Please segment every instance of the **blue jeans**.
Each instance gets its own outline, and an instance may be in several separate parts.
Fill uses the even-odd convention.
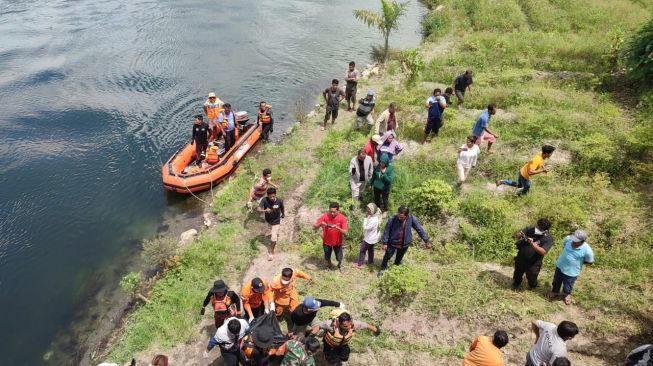
[[[571,294],[572,290],[573,290],[573,286],[577,278],[577,277],[568,276],[562,273],[560,269],[556,267],[556,268],[552,284],[552,293],[559,293],[562,285],[563,294],[567,295]]]
[[[518,176],[517,181],[509,180],[510,179],[502,180],[500,182],[501,184],[515,187],[520,188],[522,189],[520,193],[521,194],[527,194],[531,187],[531,180],[527,179],[522,176],[520,171],[518,171]]]
[[[335,256],[338,263],[339,264],[341,263],[343,258],[343,254],[342,245],[332,247],[325,244],[323,244],[324,256],[325,260],[329,261],[330,263],[331,259],[332,252],[335,252]]]

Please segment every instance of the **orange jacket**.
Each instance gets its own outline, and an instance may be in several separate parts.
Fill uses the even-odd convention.
[[[244,309],[248,309],[250,312],[252,307],[257,308],[261,306],[264,302],[269,303],[272,299],[272,291],[270,287],[266,281],[263,281],[264,289],[264,293],[257,293],[252,290],[251,282],[244,284],[242,288],[240,293],[243,303]]]
[[[292,303],[294,304],[298,304],[298,294],[295,285],[295,280],[298,278],[309,280],[312,278],[307,274],[300,270],[294,269],[293,271],[293,275],[288,285],[283,285],[281,282],[281,276],[280,274],[275,277],[270,285],[272,291],[275,304],[280,305],[286,306]],[[289,310],[294,310],[294,308]]]

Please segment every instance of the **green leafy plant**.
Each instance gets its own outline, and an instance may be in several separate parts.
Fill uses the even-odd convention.
[[[428,271],[421,267],[412,265],[404,265],[393,266],[385,272],[380,282],[380,290],[385,296],[392,297],[399,297],[419,292],[425,288],[429,275]]]
[[[177,244],[171,237],[161,237],[143,241],[141,255],[144,261],[151,266],[160,267],[165,267],[172,264],[171,258],[174,254]]]
[[[645,86],[650,86],[653,81],[653,19],[651,19],[634,34],[627,42],[623,52],[628,70],[628,75],[633,79],[640,82]]]
[[[425,66],[424,60],[422,56],[417,49],[407,49],[402,52],[400,59],[402,71],[407,75],[407,83],[412,86],[418,78]]]
[[[381,0],[381,12],[376,12],[366,9],[357,9],[352,12],[355,18],[362,21],[370,28],[377,28],[384,38],[384,45],[383,49],[384,61],[387,60],[389,47],[389,38],[392,31],[398,30],[399,24],[399,18],[406,13],[408,2],[400,3],[394,0]]]
[[[439,215],[444,211],[450,210],[456,207],[457,201],[454,191],[450,185],[442,180],[431,179],[424,182],[419,186],[410,190],[408,194],[410,208],[418,215],[434,217]]]
[[[138,292],[139,292],[142,280],[142,272],[130,272],[121,279],[120,284],[121,289],[125,292],[133,297],[136,297]]]

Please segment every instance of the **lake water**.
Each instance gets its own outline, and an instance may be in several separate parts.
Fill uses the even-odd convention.
[[[109,323],[110,294],[138,254],[140,241],[166,229],[167,223],[198,214],[203,208],[197,200],[166,194],[160,184],[160,165],[189,137],[193,114],[200,113],[207,92],[213,91],[236,108],[254,113],[258,100],[270,101],[277,117],[276,138],[290,123],[295,102],[314,103],[314,97],[334,77],[342,79],[347,62],[354,59],[361,69],[368,60],[369,45],[381,42],[380,35],[352,18],[352,8],[378,8],[378,1],[364,0],[159,1],[143,0],[54,0],[42,3],[19,0],[0,0],[0,232],[0,352],[3,365],[78,364],[97,324]],[[413,0],[399,32],[390,39],[393,46],[408,47],[419,44],[419,19],[425,10]]]

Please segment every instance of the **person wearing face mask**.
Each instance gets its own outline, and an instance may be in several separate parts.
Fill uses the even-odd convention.
[[[273,302],[270,310],[274,311],[278,320],[285,320],[289,331],[293,329],[293,324],[291,314],[299,304],[299,298],[295,284],[297,278],[305,279],[309,281],[311,280],[311,276],[299,270],[290,268],[284,268],[281,273],[275,277],[270,285],[273,293]]]
[[[317,312],[323,307],[331,306],[340,308],[341,309],[345,309],[345,305],[340,302],[322,299],[318,299],[311,297],[305,297],[302,303],[293,310],[291,316],[294,326],[291,332],[295,337],[301,340],[306,336],[307,330],[315,326],[319,326],[320,321],[317,317]]]
[[[241,308],[240,297],[233,291],[229,290],[225,282],[221,280],[216,280],[205,298],[201,309],[200,314],[204,315],[206,306],[211,303],[214,310],[214,319],[216,328],[220,328],[228,317],[240,316]]]
[[[350,353],[349,343],[354,335],[356,330],[367,329],[372,331],[376,337],[381,334],[381,329],[376,326],[352,319],[350,313],[344,310],[339,309],[332,311],[331,318],[312,328],[311,334],[317,335],[320,330],[324,330],[323,341],[323,353],[328,364],[340,366],[344,362],[348,361]]]
[[[545,218],[541,218],[537,222],[535,226],[529,226],[516,233],[517,240],[516,245],[518,252],[515,261],[512,288],[517,290],[521,285],[525,273],[530,290],[536,288],[538,284],[538,276],[541,268],[544,255],[546,255],[553,245],[554,241],[549,232],[551,224],[549,220]]]

